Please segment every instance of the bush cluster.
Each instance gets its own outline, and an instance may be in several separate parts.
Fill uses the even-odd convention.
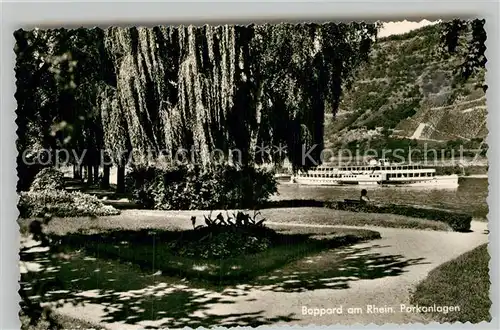
[[[127,176],[126,180],[128,189],[132,192],[135,202],[144,208],[151,209],[173,210],[212,209],[251,208],[264,202],[273,194],[277,192],[277,183],[272,173],[265,170],[250,167],[238,168],[227,165],[220,165],[210,168],[193,165],[189,165],[172,168],[161,168],[153,166],[133,169]]]
[[[213,230],[205,235],[198,241],[191,240],[187,241],[183,240],[178,240],[167,243],[172,252],[176,255],[186,257],[206,259],[223,259],[262,252],[269,248],[272,244],[271,238],[244,230],[231,230],[228,228],[222,228],[218,230]]]
[[[60,217],[91,216],[117,215],[120,212],[112,206],[104,205],[97,197],[79,192],[69,192],[64,190],[48,189],[41,191],[37,191],[21,192],[18,207],[21,218],[44,217],[48,215]]]
[[[30,191],[38,191],[60,189],[64,189],[64,177],[63,173],[52,167],[48,167],[43,169],[35,175],[35,177],[30,187]]]
[[[253,216],[240,211],[231,215],[227,214],[225,218],[220,212],[214,219],[209,215],[204,217],[204,224],[197,225],[195,216],[191,218],[194,230],[191,235],[187,235],[188,240],[181,239],[171,242],[169,246],[174,253],[180,256],[185,256],[206,259],[223,259],[262,252],[271,247],[277,234],[274,230],[265,227],[264,223],[266,219],[258,217],[261,213],[255,210]]]

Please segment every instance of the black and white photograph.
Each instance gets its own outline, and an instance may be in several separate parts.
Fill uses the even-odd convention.
[[[488,126],[485,18],[366,21],[283,22],[279,23],[85,27],[21,28],[13,32],[15,57],[18,195],[20,328],[28,330],[69,329],[104,329],[115,330],[277,326],[460,323],[491,322],[490,281],[488,243]]]

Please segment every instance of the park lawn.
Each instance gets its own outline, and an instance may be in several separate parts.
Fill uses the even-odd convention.
[[[333,210],[325,207],[306,207],[302,208],[281,208],[265,209],[261,210],[262,215],[271,221],[279,223],[301,223],[319,225],[367,226],[393,228],[400,228],[424,230],[451,231],[451,227],[447,224],[442,222],[393,214],[354,212],[337,210]]]
[[[190,289],[186,286],[187,282],[165,276],[152,276],[151,272],[146,272],[136,265],[107,259],[90,257],[81,251],[68,251],[65,259],[52,259],[51,266],[56,268],[58,272],[37,272],[24,274],[20,283],[21,287],[30,295],[35,294],[30,290],[34,283],[44,283],[44,287],[47,293],[43,298],[37,298],[53,310],[57,321],[66,329],[106,329],[98,323],[104,322],[108,323],[121,322],[132,324],[145,320],[162,320],[167,313],[173,318],[168,326],[177,327],[191,325],[185,319],[198,310],[204,310],[210,302],[199,302],[195,300],[208,296],[211,292],[194,288]],[[90,314],[75,312],[75,308],[89,307],[91,305],[103,307],[102,313]],[[21,328],[28,330],[49,330],[47,322],[43,321],[36,326]],[[193,327],[210,325],[202,320],[192,317]],[[29,323],[27,317],[21,317],[22,323]],[[64,307],[55,304],[64,300]],[[67,315],[79,318],[75,320]]]
[[[431,306],[435,304],[438,306],[459,306],[461,311],[446,314],[436,313],[431,316],[441,322],[466,322],[477,323],[491,320],[490,309],[491,303],[489,296],[490,286],[489,268],[488,264],[490,258],[486,243],[452,260],[431,271],[426,279],[418,285],[412,297],[412,305]]]
[[[185,264],[172,266],[165,257],[173,257],[158,243],[153,251],[151,243],[140,243],[144,236],[135,241],[133,236],[129,241],[131,248],[118,250],[113,245],[125,238],[117,232],[102,232],[98,235],[68,234],[66,243],[54,242],[60,249],[58,255],[48,251],[32,252],[30,260],[43,263],[47,270],[23,274],[20,285],[30,296],[38,294],[30,290],[41,283],[48,294],[43,297],[35,298],[55,308],[56,313],[82,318],[82,322],[74,322],[75,326],[90,322],[96,324],[122,322],[129,324],[146,323],[141,325],[156,323],[158,327],[178,328],[188,326],[192,328],[212,326],[219,324],[226,326],[248,325],[257,326],[288,319],[267,319],[251,313],[242,315],[235,320],[225,315],[193,315],[217,303],[233,303],[233,297],[243,295],[248,286],[270,285],[294,291],[303,287],[325,285],[320,264],[312,274],[307,274],[307,267],[294,275],[303,278],[302,282],[292,285],[284,283],[273,284],[271,277],[275,276],[283,263],[284,275],[288,278],[296,262],[302,263],[322,252],[331,252],[332,265],[336,265],[339,252],[345,249],[329,249],[338,246],[343,246],[355,241],[379,238],[379,233],[361,229],[310,228],[300,227],[296,228],[285,228],[282,232],[297,239],[306,234],[310,236],[295,247],[282,245],[262,253],[239,258],[231,258],[221,264],[227,263],[226,268],[238,262],[247,268],[246,279],[256,274],[265,278],[246,282],[241,286],[219,285],[219,281],[201,281],[197,278],[178,276],[196,262],[184,257]],[[96,310],[95,314],[83,313],[78,310],[81,306]],[[170,269],[170,276],[164,272],[156,273],[160,266]],[[53,304],[64,300],[64,306],[57,307]],[[152,255],[155,251],[155,266],[152,265]],[[46,330],[42,326],[28,330]],[[113,243],[109,237],[118,238]],[[238,269],[232,275],[240,275]],[[180,233],[172,232],[168,235],[177,235]],[[343,278],[348,275],[336,274]],[[266,273],[269,268],[275,270]]]
[[[314,233],[315,235],[300,233],[300,228],[298,232],[279,234],[275,243],[263,252],[218,259],[205,259],[193,257],[181,256],[173,252],[167,242],[180,236],[184,232],[146,231],[116,231],[89,235],[83,234],[71,234],[56,238],[62,240],[62,245],[75,250],[83,249],[88,255],[133,263],[152,272],[161,271],[163,275],[205,283],[211,286],[220,286],[245,283],[257,277],[284,266],[289,263],[324,250],[352,244],[362,241],[380,238],[380,234],[376,231],[345,229],[329,229],[322,233]]]
[[[341,225],[356,226],[360,227],[367,226],[373,226],[395,228],[403,228],[423,230],[452,231],[448,224],[441,222],[404,216],[400,215],[354,212],[335,210],[324,207],[291,207],[289,208],[270,208],[261,210],[262,216],[266,218],[268,226],[275,227],[270,223],[289,224],[322,225],[334,226]],[[209,215],[209,211],[194,210],[190,211],[172,211],[131,209],[122,211],[120,215],[108,216],[100,216],[96,218],[85,217],[61,218],[53,218],[47,227],[47,231],[55,234],[62,235],[80,230],[87,230],[92,229],[98,232],[102,230],[129,230],[152,229],[175,230],[192,228],[190,217],[195,216],[201,221],[204,215]],[[31,219],[18,219],[21,231],[25,230]],[[219,212],[226,213],[226,211],[213,211],[213,216]]]

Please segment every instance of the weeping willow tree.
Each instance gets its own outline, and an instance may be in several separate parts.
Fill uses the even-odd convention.
[[[330,104],[333,111],[337,110],[343,87],[348,85],[357,66],[368,59],[368,54],[377,34],[377,25],[362,23],[339,24],[327,23],[323,24],[293,24],[234,26],[192,26],[141,28],[110,28],[105,31],[105,44],[116,74],[116,88],[106,89],[103,107],[107,114],[114,113],[118,120],[109,119],[106,130],[116,132],[125,130],[126,134],[120,132],[121,145],[140,152],[149,152],[173,155],[181,148],[195,151],[191,160],[210,166],[212,152],[217,149],[227,156],[235,149],[241,152],[243,166],[281,161],[286,153],[276,153],[274,147],[282,145],[295,168],[307,167],[318,160],[323,142],[323,126],[326,103]],[[304,159],[304,151],[314,146],[311,156]],[[111,137],[108,144],[118,146]]]
[[[36,145],[40,148],[72,148],[81,154],[86,150],[85,163],[89,173],[101,166],[99,151],[103,147],[110,152],[109,157],[119,164],[119,176],[123,177],[123,165],[131,150],[134,154],[175,155],[180,150],[190,150],[191,161],[208,166],[214,161],[211,156],[215,150],[221,151],[227,159],[237,149],[243,166],[282,161],[286,155],[297,168],[308,166],[312,159],[318,159],[322,147],[325,104],[329,104],[335,113],[344,87],[348,84],[357,66],[366,59],[377,32],[376,25],[363,23],[327,24],[293,24],[233,26],[180,26],[176,27],[87,29],[17,31],[15,35],[17,59],[16,70],[17,83],[19,151]],[[304,159],[304,150],[316,146],[308,159]]]

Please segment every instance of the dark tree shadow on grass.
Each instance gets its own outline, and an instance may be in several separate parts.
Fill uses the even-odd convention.
[[[252,284],[266,290],[281,292],[300,292],[321,289],[346,289],[350,287],[349,283],[353,281],[375,279],[387,277],[396,277],[406,272],[408,267],[425,263],[424,258],[406,259],[401,255],[386,255],[369,251],[373,248],[381,248],[377,244],[366,247],[351,246],[322,252],[314,256],[308,257],[288,265],[283,268],[260,277]]]
[[[240,313],[224,314],[224,305],[228,305],[228,313],[233,304],[252,300],[249,296],[252,291],[299,292],[321,289],[347,289],[353,281],[400,276],[411,266],[424,263],[422,258],[414,259],[406,259],[400,255],[385,255],[373,252],[372,248],[382,248],[378,245],[362,246],[357,245],[325,250],[291,262],[284,266],[238,286],[225,286],[218,290],[184,278],[153,275],[155,269],[141,268],[136,264],[110,259],[103,259],[98,250],[91,257],[82,251],[70,250],[62,252],[60,256],[48,258],[48,252],[21,253],[21,260],[29,260],[43,265],[46,271],[25,274],[22,278],[21,286],[28,291],[36,283],[43,285],[49,294],[43,301],[63,301],[74,305],[85,304],[97,304],[105,307],[101,321],[108,323],[123,322],[127,324],[139,324],[146,328],[178,328],[188,326],[192,328],[218,326],[252,326],[269,325],[281,322],[292,322],[298,320],[295,314],[285,314],[270,318],[264,316],[266,312],[262,310]],[[114,242],[120,242],[124,237],[112,232],[99,237],[102,241],[113,237]],[[214,305],[218,305],[217,314],[210,310]]]
[[[52,305],[56,309],[64,304],[79,306],[90,304],[97,304],[104,307],[104,315],[100,317],[100,322],[112,323],[121,322],[128,324],[136,324],[140,322],[143,328],[154,328],[209,327],[218,325],[227,326],[253,326],[268,325],[280,322],[291,322],[296,320],[293,313],[270,318],[265,318],[263,310],[250,312],[219,315],[210,312],[211,306],[223,304],[231,305],[235,303],[235,298],[249,295],[244,292],[231,291],[217,292],[201,288],[194,288],[187,285],[183,281],[163,276],[153,276],[142,271],[139,267],[120,263],[116,261],[91,258],[80,252],[64,253],[57,257],[49,257],[48,252],[21,253],[21,260],[42,265],[41,271],[24,274],[21,279],[21,288],[31,295],[33,288],[43,286],[47,294],[41,301],[50,302],[60,302]]]
[[[333,233],[319,233],[314,230],[305,234],[300,228],[294,231],[289,230],[284,234],[265,227],[236,228],[238,232],[233,232],[232,227],[222,226],[214,229],[206,228],[182,231],[142,230],[137,231],[123,230],[106,231],[93,234],[74,233],[61,236],[52,236],[58,245],[72,249],[82,249],[87,253],[99,258],[107,258],[124,262],[132,262],[146,271],[153,269],[162,271],[164,275],[177,277],[181,276],[193,281],[200,281],[209,286],[225,286],[247,283],[258,276],[279,268],[293,261],[324,250],[352,244],[363,240],[380,238],[380,233],[366,230],[354,232],[346,230],[329,230]],[[201,257],[201,255],[210,249],[221,249],[218,241],[210,241],[212,236],[217,236],[217,231],[237,238],[229,242],[224,240],[224,251],[236,252],[229,257],[211,256]],[[270,242],[266,250],[247,253],[239,247],[246,242],[242,237],[259,238]]]
[[[267,201],[257,206],[259,209],[278,208],[289,208],[312,207],[324,207],[330,204],[329,202],[313,199],[284,199],[280,200]]]

